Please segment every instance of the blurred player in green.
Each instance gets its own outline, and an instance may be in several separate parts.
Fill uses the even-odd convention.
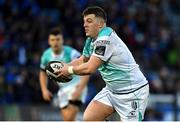
[[[82,75],[88,75],[94,72],[98,69],[102,77],[106,84],[106,87],[101,90],[94,98],[90,103],[86,109],[84,113],[83,119],[86,121],[102,121],[106,119],[110,115],[116,112],[120,115],[121,121],[142,121],[143,119],[148,99],[149,91],[149,87],[148,82],[143,74],[140,69],[139,66],[134,59],[129,49],[112,28],[106,26],[106,21],[107,19],[105,11],[102,8],[94,6],[96,7],[89,7],[84,10],[83,15],[85,33],[87,37],[82,56],[78,59],[70,64],[65,66],[57,72],[59,76],[64,75],[68,76],[73,74]]]
[[[60,28],[54,28],[49,32],[48,42],[50,46],[49,48],[45,50],[41,57],[40,68],[41,69],[39,75],[40,84],[43,98],[44,100],[49,101],[51,100],[53,96],[49,89],[48,91],[47,83],[48,79],[45,71],[45,67],[49,61],[62,61],[66,63],[68,63],[77,58],[80,56],[80,53],[76,50],[68,46],[63,45],[63,36],[61,31]],[[73,80],[67,83],[58,83],[59,87],[59,90],[57,94],[58,98],[58,103],[60,108],[60,112],[62,116],[64,121],[71,121],[76,119],[76,116],[79,111],[79,108],[84,101],[85,103],[85,98],[87,93],[87,89],[86,86],[89,79],[89,76],[84,76],[82,77],[75,75],[73,76]]]

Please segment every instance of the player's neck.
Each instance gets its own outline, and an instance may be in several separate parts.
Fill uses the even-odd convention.
[[[106,27],[106,25],[105,25],[101,28],[99,28],[99,30],[95,37],[91,37],[95,40],[96,40],[99,34],[102,30],[102,29]]]
[[[53,51],[55,55],[57,55],[61,54],[61,53],[63,49],[63,47],[60,47],[62,48],[59,48],[59,50],[54,51],[56,50]]]

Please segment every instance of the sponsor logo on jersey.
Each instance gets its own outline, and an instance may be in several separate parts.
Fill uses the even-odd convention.
[[[96,46],[95,51],[96,54],[99,55],[104,56],[106,48],[105,46]]]
[[[101,46],[110,45],[110,41],[106,40],[99,40],[95,42],[94,45],[97,46]]]
[[[137,117],[137,115],[136,111],[132,111],[130,112],[129,112],[127,116],[129,118],[127,119],[132,119]]]
[[[131,103],[131,107],[135,110],[137,109],[137,102],[136,101],[132,101]]]

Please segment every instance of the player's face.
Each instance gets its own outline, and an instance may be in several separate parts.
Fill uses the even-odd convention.
[[[98,20],[100,19],[94,16],[96,15],[92,14],[91,14],[84,16],[84,27],[86,36],[93,37],[91,38],[96,38],[102,26],[102,23]]]
[[[63,39],[62,35],[58,34],[60,35],[51,35],[50,33],[49,38],[49,44],[51,48],[52,48],[54,52],[59,52],[62,48],[63,43]]]

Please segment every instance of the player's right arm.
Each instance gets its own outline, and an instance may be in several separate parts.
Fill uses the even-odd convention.
[[[43,99],[47,101],[50,101],[52,97],[52,93],[48,90],[47,85],[47,79],[48,79],[45,71],[45,67],[47,63],[47,59],[46,61],[47,57],[46,59],[46,54],[44,53],[41,58],[40,67],[39,77],[40,85],[42,93]]]
[[[43,99],[47,101],[50,101],[52,97],[52,93],[48,90],[47,85],[47,76],[45,71],[41,70],[40,69],[39,77],[41,90],[42,92]]]

